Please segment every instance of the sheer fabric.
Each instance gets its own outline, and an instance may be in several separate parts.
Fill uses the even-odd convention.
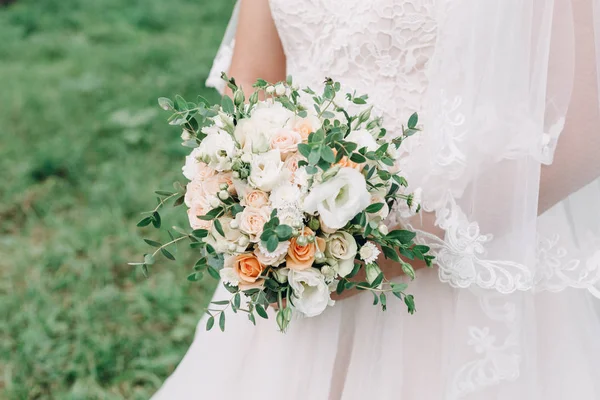
[[[228,374],[221,397],[228,399],[245,392],[251,398],[292,392],[292,398],[341,399],[377,398],[386,399],[600,399],[600,325],[591,294],[600,295],[600,157],[600,104],[598,99],[600,40],[594,41],[594,17],[596,21],[596,39],[600,39],[600,1],[538,0],[505,0],[501,2],[426,0],[270,0],[271,8],[287,58],[287,69],[301,85],[318,86],[326,75],[369,95],[392,135],[414,110],[421,113],[424,131],[406,143],[404,171],[412,188],[423,187],[424,209],[435,223],[397,218],[396,223],[409,224],[420,231],[419,240],[433,247],[438,269],[419,272],[411,286],[418,303],[417,318],[405,316],[398,309],[382,314],[372,307],[370,297],[359,296],[341,302],[319,318],[298,321],[286,336],[277,334],[271,320],[255,329],[240,318],[225,335],[203,332],[202,321],[194,346],[157,398],[193,398],[193,387],[203,382],[224,382],[221,374]],[[226,70],[234,47],[235,13],[207,84],[214,85],[221,70]],[[273,378],[257,387],[264,375]]]

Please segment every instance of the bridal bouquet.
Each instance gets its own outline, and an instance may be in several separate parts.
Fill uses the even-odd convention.
[[[223,96],[221,105],[211,105],[200,97],[195,104],[177,96],[174,100],[159,98],[160,107],[173,113],[168,123],[183,127],[183,145],[193,148],[183,167],[183,173],[189,181],[186,187],[175,183],[175,192],[157,191],[158,206],[139,222],[138,226],[161,226],[160,208],[172,198],[175,205],[186,204],[191,231],[176,228],[177,236],[169,231],[170,241],[164,244],[145,238],[148,244],[158,248],[138,263],[145,275],[159,253],[170,259],[175,259],[170,248],[185,239],[200,255],[188,279],[193,282],[202,279],[205,273],[222,282],[231,294],[231,299],[211,302],[206,329],[212,329],[216,320],[224,331],[226,310],[247,313],[249,320],[255,324],[255,314],[268,319],[267,307],[275,307],[278,327],[284,332],[295,311],[309,317],[318,315],[334,303],[330,295],[354,288],[372,292],[375,305],[380,304],[385,311],[389,294],[404,301],[410,313],[415,312],[414,297],[406,292],[408,284],[389,281],[378,266],[380,251],[413,279],[415,274],[409,260],[420,259],[431,265],[433,257],[428,255],[429,247],[413,243],[416,233],[406,230],[390,230],[385,222],[391,210],[408,216],[419,211],[419,193],[406,193],[407,182],[398,172],[398,150],[405,139],[417,132],[418,116],[413,114],[400,134],[388,139],[380,118],[373,117],[366,96],[357,96],[354,92],[342,96],[340,83],[327,78],[323,91],[318,94],[309,88],[299,89],[291,80],[273,85],[258,79],[253,94],[247,99],[234,80],[222,74],[234,97]]]

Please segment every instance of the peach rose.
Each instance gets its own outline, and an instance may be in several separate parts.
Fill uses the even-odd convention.
[[[270,144],[270,149],[280,149],[281,158],[284,162],[289,155],[293,153],[297,150],[298,144],[302,142],[302,136],[297,132],[292,130],[284,129],[280,129],[271,137]]]
[[[317,251],[323,252],[326,247],[325,239],[317,237],[314,243],[308,243],[304,246],[300,246],[297,242],[297,238],[291,238],[285,265],[290,269],[299,271],[311,268],[315,259],[315,255]],[[305,235],[314,235],[314,232],[309,228],[305,226],[303,233]]]
[[[302,141],[306,142],[310,133],[314,132],[321,127],[321,121],[315,116],[310,115],[305,118],[297,118],[293,125],[293,130],[297,132],[301,136]]]
[[[252,252],[238,255],[234,258],[232,267],[239,277],[239,286],[243,289],[248,289],[262,284],[262,279],[259,278],[265,267],[256,257]]]
[[[244,201],[246,206],[257,208],[260,208],[268,205],[269,201],[269,195],[265,192],[257,189],[253,189],[247,191],[244,196]]]
[[[289,154],[284,163],[284,168],[285,168],[292,173],[292,178],[294,173],[298,170],[298,162],[305,159],[300,153],[296,152],[291,154]]]
[[[210,196],[208,195],[216,196],[220,190],[220,186],[219,177],[215,175],[201,181],[200,184],[202,187],[203,192],[205,196]]]
[[[257,242],[263,230],[264,225],[269,219],[269,214],[266,208],[246,207],[243,212],[237,214],[236,219],[239,223],[239,228],[241,231],[249,236],[251,241]]]
[[[205,215],[209,210],[210,212],[210,207],[205,204],[201,201],[195,201],[192,205],[187,211],[189,222],[192,229],[210,229],[212,225],[212,221],[208,221],[202,220],[197,217]]]

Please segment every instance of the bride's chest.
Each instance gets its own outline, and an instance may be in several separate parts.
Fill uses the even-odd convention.
[[[327,48],[333,50],[344,48],[351,52],[354,51],[365,54],[375,51],[395,57],[394,51],[399,51],[427,46],[434,42],[437,25],[436,18],[436,0],[270,0],[271,10],[284,46],[294,46],[285,50],[305,50],[309,48]],[[360,54],[348,54],[354,56],[360,56]]]

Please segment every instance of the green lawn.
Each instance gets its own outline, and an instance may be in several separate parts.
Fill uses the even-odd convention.
[[[178,131],[164,123],[167,116],[157,106],[156,97],[178,93],[193,99],[198,92],[213,100],[217,95],[203,85],[233,5],[233,0],[18,0],[11,6],[0,9],[0,272],[0,399],[147,399],[175,367],[189,345],[204,304],[213,288],[188,283],[186,257],[176,263],[161,262],[150,271],[150,279],[126,264],[148,249],[139,236],[156,234],[134,228],[140,212],[154,207],[153,189],[170,189],[172,180],[184,181],[179,169],[186,151],[180,144]],[[182,208],[170,214],[169,225],[186,223]]]

